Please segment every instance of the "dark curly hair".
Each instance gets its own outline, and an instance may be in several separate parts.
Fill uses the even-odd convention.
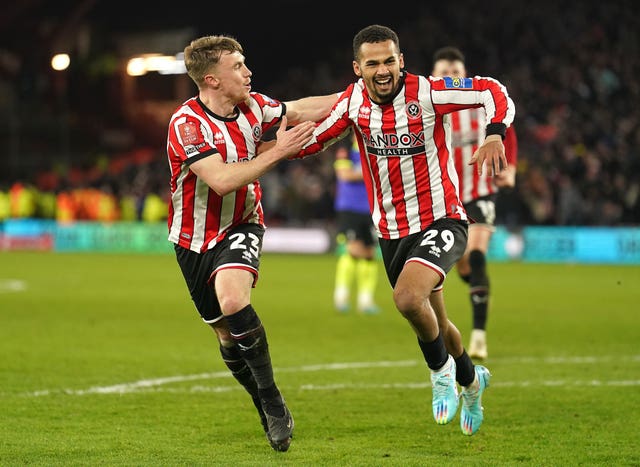
[[[359,62],[359,55],[362,44],[367,43],[376,43],[391,40],[395,45],[399,53],[400,49],[399,39],[396,33],[391,29],[385,26],[374,24],[361,29],[354,37],[353,42],[353,55],[355,60]]]

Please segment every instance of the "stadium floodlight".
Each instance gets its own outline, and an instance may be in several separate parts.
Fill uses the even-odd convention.
[[[51,66],[53,70],[60,71],[64,71],[69,67],[70,63],[70,56],[65,53],[60,53],[54,55],[51,60]]]
[[[171,74],[182,74],[186,73],[186,69],[184,65],[184,61],[181,54],[174,56],[170,56],[158,54],[146,54],[141,56],[135,57],[129,60],[127,67],[127,73],[131,76],[141,76],[149,72],[154,71],[164,75]]]
[[[145,63],[145,59],[141,57],[137,57],[129,60],[127,67],[127,74],[131,76],[141,76],[147,73]]]

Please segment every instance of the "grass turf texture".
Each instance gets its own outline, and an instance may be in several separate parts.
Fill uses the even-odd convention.
[[[264,437],[252,402],[227,372],[219,356],[212,332],[200,321],[172,255],[61,254],[21,252],[0,255],[0,465],[180,465],[291,466],[558,465],[640,465],[636,436],[640,433],[640,314],[640,269],[636,266],[554,265],[490,263],[493,294],[488,328],[491,386],[484,395],[485,421],[479,433],[469,438],[460,434],[459,413],[450,425],[438,427],[432,419],[429,376],[410,327],[393,308],[390,288],[381,267],[377,300],[383,311],[380,315],[337,314],[331,306],[335,256],[264,255],[253,302],[267,330],[276,377],[296,420],[295,438],[288,453],[273,452]],[[444,286],[450,316],[468,340],[471,319],[466,288],[453,270]]]

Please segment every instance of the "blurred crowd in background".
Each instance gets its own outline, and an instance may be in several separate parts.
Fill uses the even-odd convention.
[[[636,225],[640,223],[640,12],[631,2],[576,2],[569,8],[562,2],[543,2],[543,8],[523,8],[514,3],[500,0],[489,4],[470,0],[464,7],[432,10],[425,5],[400,25],[388,23],[398,32],[408,71],[429,75],[433,50],[452,44],[464,50],[469,74],[495,77],[505,84],[518,109],[514,125],[519,142],[517,187],[500,195],[498,206],[498,223],[515,228],[524,225]],[[152,222],[165,220],[169,178],[165,149],[166,122],[173,108],[196,92],[185,75],[141,78],[133,95],[130,78],[120,79],[117,51],[108,40],[93,39],[92,49],[80,55],[82,63],[65,74],[44,69],[14,49],[0,47],[0,136],[5,154],[0,183],[0,220],[10,217],[41,217],[61,220],[142,220]],[[320,155],[297,161],[284,162],[262,178],[267,225],[314,226],[333,222],[334,148]],[[281,100],[338,91],[353,81],[351,40],[319,50],[309,50],[304,64],[287,65],[286,43],[279,51],[268,50],[273,65],[268,73],[254,76],[254,89]],[[266,51],[245,50],[250,69],[255,56]],[[147,113],[133,113],[130,107],[144,108]],[[178,52],[187,43],[183,41],[176,46]]]

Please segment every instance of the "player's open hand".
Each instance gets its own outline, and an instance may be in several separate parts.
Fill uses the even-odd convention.
[[[292,156],[298,153],[307,142],[311,139],[315,124],[311,121],[302,122],[288,129],[287,128],[287,120],[286,116],[283,116],[280,126],[276,133],[276,142],[275,147],[282,152],[284,157]]]
[[[487,169],[487,175],[492,177],[502,172],[508,165],[506,158],[504,145],[503,144],[500,135],[488,135],[484,142],[475,152],[469,162],[469,165],[476,164],[479,176],[483,173],[483,168]]]

